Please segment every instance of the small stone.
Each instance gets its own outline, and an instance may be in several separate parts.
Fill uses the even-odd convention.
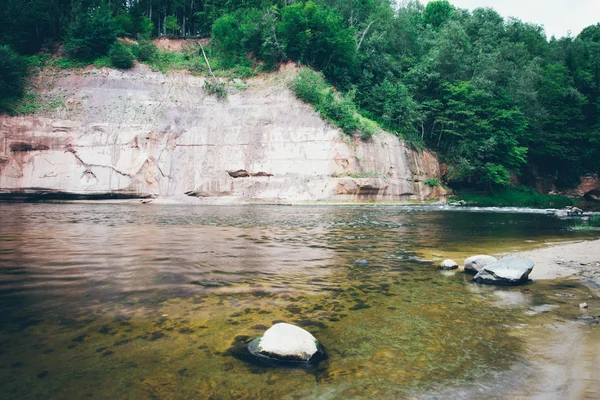
[[[445,270],[453,270],[458,268],[458,264],[454,261],[450,259],[445,259],[438,267],[438,269]]]
[[[584,302],[584,303],[579,304],[579,308],[584,309],[588,308],[588,304]]]

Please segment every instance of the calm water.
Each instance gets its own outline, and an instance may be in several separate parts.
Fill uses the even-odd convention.
[[[446,211],[425,207],[215,207],[97,204],[0,204],[0,391],[2,399],[72,399],[321,398],[325,399],[418,397],[487,380],[521,361],[526,342],[510,332],[516,325],[531,324],[534,318],[499,303],[496,291],[471,284],[463,274],[446,274],[433,269],[427,259],[453,257],[460,262],[468,255],[484,252],[496,254],[543,245],[544,241],[589,237],[594,234],[565,230],[567,223],[539,213],[505,213]],[[279,320],[297,324],[312,332],[327,348],[330,359],[311,369],[270,369],[248,363],[238,349]],[[505,293],[537,292],[538,282]],[[535,302],[548,303],[541,286]],[[560,290],[582,291],[577,284]]]

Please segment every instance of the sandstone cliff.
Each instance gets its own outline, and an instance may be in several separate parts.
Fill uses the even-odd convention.
[[[217,198],[221,201],[262,201],[287,203],[325,201],[342,202],[365,201],[422,201],[441,197],[443,189],[430,187],[423,182],[428,178],[439,179],[439,164],[431,153],[414,151],[391,134],[381,133],[368,142],[344,138],[339,130],[323,121],[310,106],[299,101],[283,82],[284,74],[252,79],[247,84],[230,84],[228,99],[221,101],[205,92],[202,78],[183,73],[161,74],[141,65],[127,72],[105,69],[41,77],[37,85],[47,103],[38,113],[16,117],[0,116],[0,192],[5,198],[25,193],[54,196],[75,195],[83,198],[104,197],[147,197],[170,198],[196,197]]]

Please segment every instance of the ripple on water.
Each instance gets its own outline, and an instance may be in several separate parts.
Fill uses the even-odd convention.
[[[527,326],[527,318],[544,318],[514,311],[541,305],[534,292],[476,290],[461,274],[443,275],[421,260],[428,254],[471,253],[525,246],[525,239],[572,238],[576,233],[560,230],[562,222],[537,213],[495,214],[434,211],[430,208],[382,207],[215,207],[36,204],[32,205],[0,205],[0,303],[4,312],[0,316],[0,390],[10,398],[64,398],[75,392],[82,398],[278,398],[295,397],[374,398],[404,396],[485,378],[508,369],[520,359],[525,341],[512,333],[511,326]],[[275,369],[249,363],[235,351],[273,324],[282,321],[298,324],[311,332],[327,347],[329,358],[311,369]],[[548,303],[579,301],[577,297],[547,295]],[[577,291],[578,287],[562,287],[558,293]]]

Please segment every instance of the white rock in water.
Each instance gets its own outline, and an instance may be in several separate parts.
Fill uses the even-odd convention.
[[[485,266],[498,260],[496,258],[488,255],[476,255],[466,259],[464,263],[464,268],[465,272],[473,273],[477,273]]]
[[[458,268],[458,264],[453,260],[449,259],[445,259],[438,267],[439,269],[446,270],[453,270]]]
[[[285,323],[279,323],[274,325],[265,332],[263,336],[252,341],[248,347],[250,352],[254,355],[262,356],[281,360],[296,361],[309,361],[319,350],[318,342],[312,334],[303,329],[293,325]]]

